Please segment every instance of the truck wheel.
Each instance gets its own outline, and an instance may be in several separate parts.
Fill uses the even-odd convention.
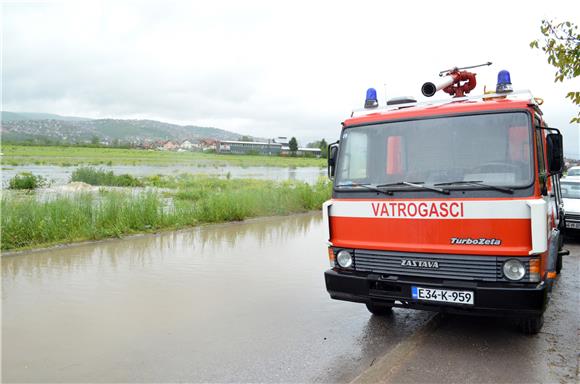
[[[369,312],[370,312],[374,315],[379,316],[384,316],[392,314],[392,306],[388,304],[367,303],[366,306]]]
[[[525,318],[521,320],[521,329],[524,334],[530,335],[534,335],[538,333],[541,329],[544,322],[544,318],[542,313],[542,315]]]

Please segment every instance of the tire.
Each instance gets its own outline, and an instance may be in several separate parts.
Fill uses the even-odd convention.
[[[367,303],[366,306],[369,312],[377,316],[384,316],[391,315],[392,313],[392,306],[388,304]]]
[[[534,335],[540,332],[544,322],[544,318],[542,313],[542,315],[521,319],[521,329],[524,334],[529,335]]]

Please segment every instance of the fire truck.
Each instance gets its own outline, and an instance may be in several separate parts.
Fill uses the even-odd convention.
[[[543,100],[533,97],[529,91],[513,91],[509,71],[499,71],[496,91],[473,97],[466,95],[476,87],[476,74],[456,67],[440,73],[440,81],[424,83],[422,94],[429,97],[441,90],[453,96],[445,100],[420,102],[408,97],[393,98],[380,107],[374,88],[368,89],[364,109],[356,110],[343,122],[339,140],[328,147],[328,173],[333,182],[332,199],[323,204],[330,268],[325,273],[326,288],[332,299],[363,303],[371,313],[378,316],[390,314],[395,307],[454,313],[513,317],[527,335],[539,332],[552,287],[562,266],[562,257],[568,253],[562,247],[563,220],[560,181],[563,164],[562,136],[559,130],[548,126],[540,108]]]

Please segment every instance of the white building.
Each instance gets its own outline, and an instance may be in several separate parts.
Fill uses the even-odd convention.
[[[180,149],[188,150],[192,150],[194,148],[194,144],[189,141],[190,140],[186,140],[182,142],[180,146]]]
[[[278,137],[272,140],[275,143],[282,144],[284,146],[288,146],[289,144],[289,139],[286,137]]]

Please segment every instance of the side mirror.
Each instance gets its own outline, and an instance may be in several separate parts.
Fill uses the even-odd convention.
[[[328,176],[331,180],[334,179],[336,162],[338,154],[338,153],[339,142],[338,141],[334,143],[333,143],[328,146],[328,157],[327,161],[328,171]]]
[[[563,171],[564,160],[563,155],[563,136],[559,133],[551,133],[546,136],[547,144],[548,168],[550,175],[561,174]]]

